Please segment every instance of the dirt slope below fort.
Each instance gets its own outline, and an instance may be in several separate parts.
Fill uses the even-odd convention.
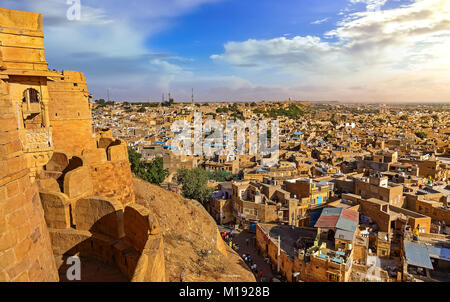
[[[167,280],[173,282],[186,281],[227,282],[251,282],[256,280],[238,254],[225,244],[219,236],[217,225],[201,204],[196,201],[186,199],[177,194],[148,183],[135,177],[133,180],[135,188],[136,202],[149,208],[154,216],[158,219],[164,239],[164,247],[166,266]]]

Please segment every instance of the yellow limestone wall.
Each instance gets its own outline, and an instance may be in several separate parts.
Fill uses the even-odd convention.
[[[71,230],[70,219],[71,211],[70,207],[77,199],[90,196],[96,196],[115,199],[121,207],[135,202],[131,171],[125,142],[118,141],[111,139],[110,144],[100,144],[93,130],[92,123],[90,99],[84,75],[80,72],[70,71],[57,72],[48,70],[44,50],[42,26],[43,17],[39,14],[4,9],[0,9],[0,281],[58,281],[58,275],[46,221],[56,230]],[[67,173],[64,182],[64,192],[60,192],[55,179],[46,179],[44,168],[55,152],[62,153],[69,159],[75,156],[82,159],[84,165]],[[36,111],[25,122],[24,92],[30,88],[35,89],[39,96],[39,103]],[[83,182],[70,185],[70,174],[75,181],[77,176],[84,175]],[[85,182],[91,184],[80,189],[80,184]],[[39,194],[39,182],[43,191]]]
[[[82,73],[73,71],[64,71],[61,73],[56,73],[48,83],[49,95],[50,95],[49,108],[50,121],[54,131],[53,140],[55,148],[55,152],[65,153],[69,158],[73,156],[80,156],[84,153],[94,150],[97,148],[94,132],[93,131],[91,109],[89,103],[89,95],[85,78]]]
[[[92,194],[98,196],[113,197],[119,200],[124,206],[135,201],[130,165],[125,143],[115,146],[107,147],[105,143],[97,142],[99,138],[95,134],[93,130],[90,99],[85,77],[83,73],[74,71],[65,71],[53,74],[48,82],[48,89],[50,97],[49,106],[50,121],[53,131],[53,137],[54,151],[66,154],[68,158],[75,156],[83,159],[83,164],[90,167],[93,189]],[[110,142],[115,142],[111,137]]]
[[[30,182],[29,171],[18,135],[17,122],[11,102],[8,97],[5,84],[1,82],[0,101],[0,282],[5,281],[58,281],[58,274],[53,256],[48,232],[36,183]]]

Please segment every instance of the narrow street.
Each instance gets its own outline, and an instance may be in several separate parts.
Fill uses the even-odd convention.
[[[256,280],[259,282],[271,282],[272,278],[276,277],[273,273],[270,264],[264,262],[264,258],[262,255],[258,254],[258,250],[256,244],[256,234],[252,233],[248,231],[241,231],[233,230],[233,244],[237,244],[240,248],[236,251],[243,259],[245,257],[242,255],[250,256],[253,262],[257,266],[256,268],[257,272],[254,272]],[[219,225],[220,232],[230,232],[230,229]],[[263,278],[260,277],[260,271],[264,272],[263,273]],[[249,267],[250,270],[250,264],[246,262]],[[248,243],[246,242],[248,238]]]

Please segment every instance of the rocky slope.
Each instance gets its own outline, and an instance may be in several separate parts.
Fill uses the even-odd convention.
[[[196,201],[186,199],[177,194],[148,183],[138,178],[133,178],[136,197],[136,202],[150,209],[152,213],[159,221],[164,241],[165,260],[167,280],[173,282],[198,282],[202,281],[209,282],[254,282],[255,278],[239,255],[226,245],[220,237],[217,226],[214,220],[207,212],[201,204]]]

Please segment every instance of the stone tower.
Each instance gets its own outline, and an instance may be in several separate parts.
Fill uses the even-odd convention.
[[[48,112],[48,97],[47,80],[48,72],[44,54],[42,26],[42,14],[22,12],[12,10],[0,9],[0,281],[58,281],[58,276],[47,227],[35,177],[37,172],[52,156],[51,130]]]

